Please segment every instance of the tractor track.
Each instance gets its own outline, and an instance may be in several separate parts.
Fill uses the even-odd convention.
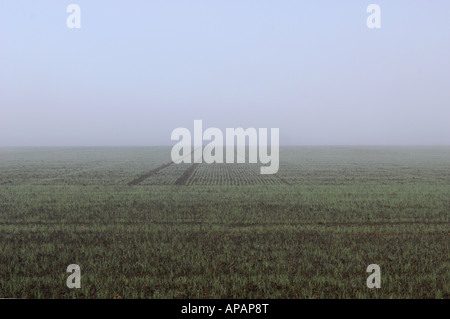
[[[129,186],[137,185],[139,184],[146,179],[154,175],[160,171],[168,167],[173,164],[173,162],[169,162],[146,173],[142,175],[128,183]],[[176,184],[179,182],[177,181],[183,182],[181,179],[185,176],[187,172],[191,170],[192,166],[186,170],[183,174],[175,183],[176,185],[184,185],[184,183],[182,184]],[[194,151],[183,157],[184,158],[185,158],[192,155],[195,151],[194,149]],[[187,178],[188,179],[189,177],[192,173],[191,172]]]
[[[198,167],[200,163],[194,163],[185,171],[183,173],[175,182],[175,185],[186,185],[189,179],[196,170]]]
[[[140,183],[149,177],[154,175],[161,170],[170,166],[174,162],[169,162],[146,173],[142,175],[128,183],[129,186],[141,184]]]

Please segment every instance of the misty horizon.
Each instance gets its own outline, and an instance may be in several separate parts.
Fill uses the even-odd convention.
[[[177,127],[193,128],[194,119],[202,119],[205,127],[230,128],[280,128],[280,146],[450,146],[450,60],[450,19],[450,2],[433,3],[425,1],[375,1],[381,8],[381,29],[369,29],[366,25],[368,1],[328,1],[301,3],[297,1],[227,1],[157,2],[135,1],[132,5],[119,1],[74,1],[81,7],[81,29],[69,29],[66,25],[68,2],[29,1],[2,1],[0,9],[0,147],[69,147],[174,146],[170,133]]]

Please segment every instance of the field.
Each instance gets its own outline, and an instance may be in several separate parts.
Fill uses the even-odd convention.
[[[170,147],[136,147],[106,148],[0,148],[0,297],[51,298],[395,298],[450,298],[450,223],[450,147],[281,147],[280,152],[280,171],[275,175],[259,175],[259,164],[170,164]],[[369,289],[366,285],[368,264],[378,264],[381,268],[381,289]],[[78,264],[81,268],[81,289],[67,289],[68,264]]]

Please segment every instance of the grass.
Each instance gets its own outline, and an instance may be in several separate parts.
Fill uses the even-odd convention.
[[[170,148],[16,148],[0,149],[0,297],[51,298],[112,298],[118,295],[125,298],[450,298],[449,274],[450,147],[282,147],[280,157],[280,172],[275,176],[257,174],[260,165],[199,165],[183,185],[173,185],[190,166],[173,164],[155,173],[136,185],[127,185],[132,181],[170,161]],[[66,266],[74,263],[81,267],[81,289],[70,290],[66,286]],[[366,267],[374,263],[381,266],[381,289],[368,289]]]

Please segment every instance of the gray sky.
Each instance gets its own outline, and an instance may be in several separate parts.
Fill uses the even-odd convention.
[[[280,144],[318,145],[349,144],[450,144],[450,1],[391,1],[207,0],[97,1],[0,0],[0,146],[115,145],[171,145],[170,132],[180,126],[193,130],[194,119],[202,119],[204,127],[275,127],[280,129]],[[368,29],[366,8],[371,2],[381,5],[381,29]],[[81,6],[81,29],[68,29],[66,8],[72,2]]]

